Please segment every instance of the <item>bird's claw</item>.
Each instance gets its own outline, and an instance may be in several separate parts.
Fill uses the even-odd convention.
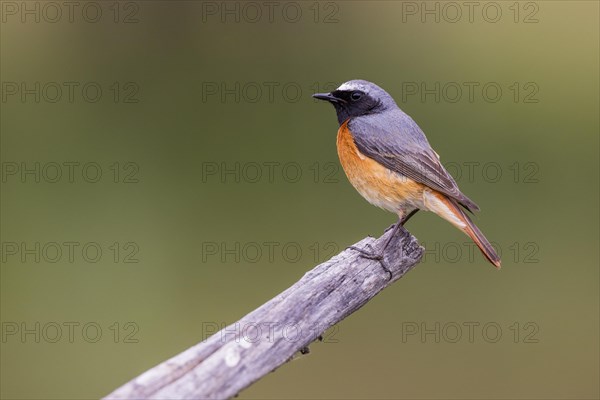
[[[360,253],[360,257],[378,261],[385,272],[389,274],[389,280],[391,280],[393,276],[391,270],[386,267],[383,255],[383,253],[375,253],[375,251],[368,251],[364,249],[355,246],[351,246],[347,248],[353,250],[354,250]],[[372,250],[374,249],[370,244],[366,244],[365,247],[368,246]]]
[[[384,233],[386,233],[392,229],[394,229],[396,226],[396,224],[393,224],[391,225],[387,228],[385,229]]]

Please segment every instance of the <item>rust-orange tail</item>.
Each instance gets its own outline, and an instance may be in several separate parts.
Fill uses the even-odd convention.
[[[460,206],[453,200],[435,191],[429,191],[426,195],[425,200],[426,204],[430,210],[447,220],[466,234],[473,240],[487,259],[499,269],[501,266],[501,260],[490,243],[484,235]]]

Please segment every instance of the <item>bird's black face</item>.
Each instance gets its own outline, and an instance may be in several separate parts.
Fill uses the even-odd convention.
[[[315,98],[328,101],[334,105],[337,113],[338,121],[340,125],[349,118],[372,114],[379,112],[383,110],[383,105],[381,101],[360,90],[336,90],[329,93],[319,93],[312,95]]]

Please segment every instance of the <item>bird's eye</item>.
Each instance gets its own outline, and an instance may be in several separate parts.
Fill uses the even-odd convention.
[[[353,101],[357,101],[358,100],[362,97],[363,93],[359,91],[355,91],[351,93],[351,98]]]

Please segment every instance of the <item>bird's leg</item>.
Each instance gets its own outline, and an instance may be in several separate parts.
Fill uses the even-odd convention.
[[[402,226],[413,216],[419,211],[419,209],[415,209],[408,214],[402,217],[399,222]],[[383,232],[386,233],[390,230],[394,228],[396,225],[397,224],[392,224]]]
[[[406,215],[401,218],[399,222],[402,226],[413,216],[420,210],[417,208],[415,209]]]

